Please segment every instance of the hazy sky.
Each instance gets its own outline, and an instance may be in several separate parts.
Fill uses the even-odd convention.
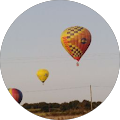
[[[52,1],[39,4],[29,9],[19,16],[10,27],[4,39],[1,52],[1,68],[3,79],[8,89],[9,88],[17,88],[21,90],[23,94],[23,99],[21,104],[25,103],[44,102],[68,102],[73,100],[77,100],[81,101],[85,99],[90,100],[90,95],[89,86],[92,85],[93,101],[103,101],[108,96],[112,89],[116,81],[118,73],[119,67],[119,54],[118,45],[115,37],[111,29],[104,19],[91,9],[78,3],[65,1]],[[62,31],[71,26],[82,26],[88,29],[91,33],[92,37],[92,41],[90,46],[79,62],[79,67],[76,66],[76,61],[66,52],[61,43],[60,38]],[[42,68],[48,69],[50,74],[44,85],[40,82],[35,73]]]

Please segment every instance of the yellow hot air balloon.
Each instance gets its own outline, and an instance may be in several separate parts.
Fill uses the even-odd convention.
[[[79,61],[80,59],[86,51],[88,48],[91,42],[91,35],[89,31],[89,30],[86,29],[86,28],[78,26],[72,26],[74,27],[70,27],[64,30],[61,35],[61,42],[66,51],[76,60]],[[77,67],[79,65],[78,61],[77,63]]]
[[[45,69],[41,69],[37,71],[37,76],[41,81],[42,82],[44,83],[48,77],[49,75],[49,74],[48,70]]]

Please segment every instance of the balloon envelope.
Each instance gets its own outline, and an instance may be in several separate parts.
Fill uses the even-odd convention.
[[[38,77],[40,81],[44,83],[48,77],[49,75],[49,74],[48,70],[44,69],[41,69],[37,71],[37,77]]]
[[[22,101],[23,96],[21,91],[15,88],[9,88],[8,90],[14,99],[19,103]]]
[[[73,26],[75,27],[70,27],[63,31],[61,35],[61,42],[66,51],[76,60],[79,61],[80,59],[86,51],[88,48],[91,42],[91,35],[90,33],[86,28],[78,26]]]

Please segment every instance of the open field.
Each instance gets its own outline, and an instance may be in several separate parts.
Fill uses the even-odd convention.
[[[65,112],[39,112],[39,109],[31,109],[27,110],[38,116],[45,118],[57,120],[62,120],[76,118],[86,114],[89,112],[91,111],[83,111],[77,110],[76,112],[76,109],[73,113],[73,111],[69,112],[71,111]]]
[[[61,120],[70,119],[76,118],[81,116],[75,115],[67,115],[65,116],[47,116],[43,118],[45,118],[57,120]]]

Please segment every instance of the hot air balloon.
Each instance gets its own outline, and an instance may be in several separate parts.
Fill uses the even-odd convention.
[[[8,90],[14,99],[19,103],[22,101],[23,96],[21,91],[15,88],[9,88]]]
[[[44,85],[44,83],[48,77],[49,75],[49,74],[48,70],[44,69],[40,69],[39,71],[38,69],[37,76],[39,79],[40,81],[41,79],[41,83],[42,81]]]
[[[73,26],[75,27],[70,27],[64,30],[61,35],[61,42],[66,51],[76,60],[78,61],[77,64],[78,67],[79,65],[79,63],[78,63],[80,59],[81,58],[88,48],[91,42],[91,35],[89,31],[89,30],[86,29],[86,28],[78,26]]]

